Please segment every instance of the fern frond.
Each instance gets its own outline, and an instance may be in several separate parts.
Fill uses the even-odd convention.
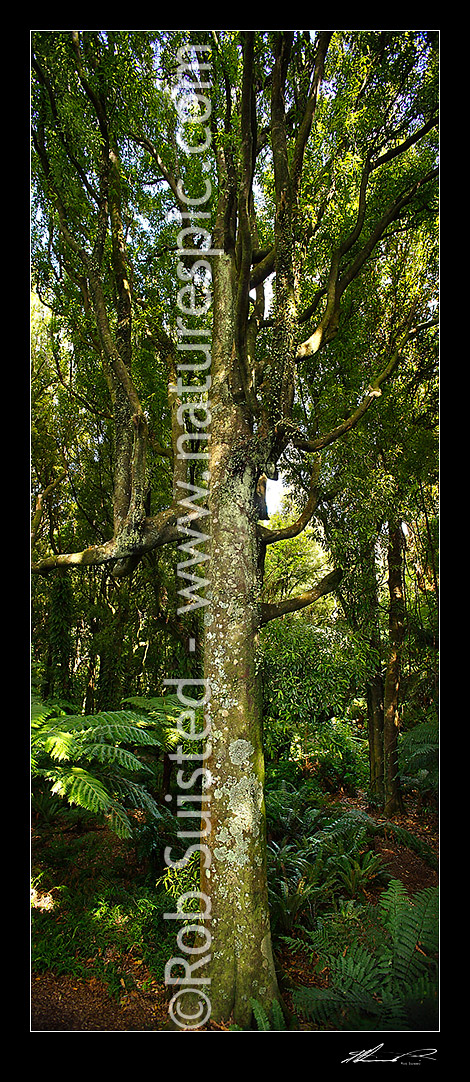
[[[158,716],[164,718],[170,717],[172,720],[178,717],[181,711],[181,704],[177,695],[157,696],[137,696],[129,696],[122,700],[123,704],[130,704],[147,713],[152,713],[154,717]]]
[[[181,733],[176,727],[176,723],[181,713],[181,704],[177,695],[169,695],[164,697],[152,697],[134,696],[124,699],[123,703],[136,707],[137,711],[141,710],[147,715],[147,719],[158,729],[162,745],[167,750],[177,745],[181,740]]]
[[[102,743],[91,744],[85,743],[81,750],[82,757],[88,760],[94,759],[103,764],[112,765],[116,764],[124,769],[132,771],[145,771],[150,772],[148,768],[131,752],[127,749],[119,746]]]
[[[144,786],[131,781],[125,774],[140,771],[152,772],[126,744],[132,747],[164,747],[164,740],[150,721],[133,711],[103,711],[97,714],[85,716],[68,714],[50,717],[51,708],[36,703],[31,741],[32,761],[32,774],[33,778],[44,777],[52,784],[51,792],[95,814],[108,813],[110,826],[121,837],[130,837],[132,832],[128,816],[120,797],[133,806],[144,810],[155,819],[163,817],[158,805]],[[104,769],[102,775],[81,765],[85,762],[100,764]]]
[[[63,713],[56,704],[44,704],[37,696],[33,695],[31,697],[31,725],[33,730],[38,727],[43,725],[44,721],[50,717],[56,715]]]
[[[341,1029],[342,1013],[345,1003],[340,991],[333,988],[305,988],[295,989],[292,994],[292,999],[295,1009],[305,1017],[320,1024],[331,1025]]]
[[[373,996],[377,991],[380,968],[376,958],[364,947],[359,942],[354,942],[348,949],[346,954],[341,953],[331,964],[331,973],[334,983],[341,987],[342,993],[347,993],[359,987],[363,996]]]
[[[400,926],[400,921],[409,908],[409,900],[407,892],[401,880],[397,879],[392,879],[387,888],[381,895],[379,902],[379,908],[382,919],[393,935],[395,935]]]
[[[398,892],[395,887],[392,893],[387,895],[382,906],[385,921],[389,928],[392,938],[393,962],[393,970],[396,981],[405,989],[410,989],[429,967],[431,959],[426,956],[426,951],[435,952],[438,948],[438,888],[427,888],[415,895],[411,901],[406,894],[406,903],[403,896],[397,907],[396,902]]]
[[[162,811],[156,802],[144,786],[130,780],[130,779],[119,776],[113,778],[113,787],[120,796],[133,806],[149,813],[153,818],[158,819],[164,818]]]
[[[116,802],[112,802],[109,807],[110,823],[111,829],[121,838],[130,838],[132,835],[132,828],[128,817],[123,807]]]
[[[382,894],[378,908],[382,923],[380,939],[375,936],[371,950],[355,938],[344,951],[344,943],[335,939],[334,929],[324,927],[318,922],[316,929],[307,933],[311,948],[329,968],[330,987],[326,989],[298,989],[292,994],[295,1006],[314,1020],[341,1029],[405,1029],[420,1028],[416,1023],[423,1020],[425,1028],[433,1028],[437,1009],[437,960],[433,957],[438,945],[438,888],[427,888],[410,898],[401,880],[393,880]]]
[[[438,889],[434,887],[422,889],[413,899],[413,915],[415,919],[418,942],[423,949],[431,954],[437,952],[439,945],[439,896]]]
[[[43,749],[46,753],[49,753],[54,760],[61,761],[68,761],[77,756],[78,749],[76,735],[70,732],[62,730],[55,732],[49,732],[45,737],[42,743]]]
[[[405,755],[408,761],[418,760],[422,759],[426,761],[430,758],[437,758],[439,750],[439,723],[435,720],[431,720],[417,725],[402,736],[400,743],[400,752]]]
[[[109,741],[114,743],[121,741],[126,743],[146,745],[160,744],[159,734],[149,726],[148,720],[131,711],[103,711],[93,715],[77,716],[67,716],[66,721],[67,729],[74,727],[89,732],[91,738],[97,741]]]
[[[90,811],[97,813],[107,811],[111,802],[111,798],[101,781],[82,768],[78,767],[73,767],[68,770],[62,770],[51,790],[53,794],[65,796],[70,803],[74,803]]]
[[[250,1002],[257,1025],[259,1031],[270,1031],[270,1024],[268,1016],[263,1006],[259,1002],[258,1000],[250,998]]]
[[[280,1005],[278,1001],[274,1000],[272,1004],[271,1010],[271,1014],[273,1026],[273,1029],[282,1031],[286,1031],[286,1026],[284,1016]]]

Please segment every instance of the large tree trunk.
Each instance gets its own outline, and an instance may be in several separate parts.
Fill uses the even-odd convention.
[[[202,871],[202,888],[211,898],[212,963],[210,967],[212,1016],[216,1019],[232,1018],[239,1025],[248,1027],[251,1015],[250,996],[269,1006],[278,995],[271,945],[267,889],[264,798],[263,794],[264,772],[260,677],[258,666],[257,546],[253,513],[253,499],[256,477],[248,465],[238,474],[230,448],[224,448],[228,461],[220,457],[219,468],[225,474],[211,494],[212,527],[211,606],[205,644],[205,674],[210,686],[209,710],[212,752],[207,762],[211,785],[211,831],[207,841],[211,854],[210,878]]]
[[[394,523],[389,526],[388,566],[389,572],[388,581],[390,598],[389,619],[389,655],[385,679],[384,700],[384,775],[385,801],[384,810],[387,817],[402,813],[403,805],[399,784],[398,763],[399,694],[401,671],[401,654],[404,635],[404,604],[402,580],[402,547],[403,537],[400,523]]]
[[[205,656],[205,676],[211,689],[209,706],[211,754],[209,759],[211,832],[206,840],[213,860],[209,869],[202,867],[201,888],[211,899],[211,963],[209,968],[212,1017],[218,1020],[232,1018],[240,1027],[251,1024],[250,996],[269,1006],[279,996],[272,954],[267,893],[261,688],[257,651],[259,627],[259,557],[254,504],[258,471],[251,430],[243,415],[243,408],[232,399],[227,378],[233,346],[232,299],[234,294],[231,257],[225,256],[218,260],[214,292],[215,319],[212,362],[210,484],[209,506],[211,518],[210,605],[206,611]]]

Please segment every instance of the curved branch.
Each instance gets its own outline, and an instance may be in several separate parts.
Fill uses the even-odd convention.
[[[412,308],[404,334],[399,346],[394,352],[386,366],[369,387],[364,397],[355,411],[344,421],[328,433],[313,440],[292,438],[292,443],[298,449],[314,452],[322,449],[350,431],[359,421],[376,398],[381,396],[381,386],[392,374],[400,360],[401,352],[409,338],[414,336],[418,329],[412,331],[411,325],[415,310],[416,304]]]
[[[439,167],[435,167],[404,191],[388,205],[372,232],[340,277],[340,264],[342,258],[359,238],[362,231],[365,214],[367,182],[371,172],[412,145],[419,138],[418,133],[372,163],[366,159],[361,180],[358,214],[355,227],[349,236],[332,255],[327,291],[327,304],[323,316],[312,335],[300,345],[297,351],[298,358],[315,354],[324,342],[334,337],[339,322],[340,304],[343,293],[357,276],[390,225],[399,218],[402,212],[413,200],[421,188],[439,176]],[[420,129],[420,136],[432,128],[436,120]],[[314,302],[319,300],[318,291]],[[311,305],[306,314],[311,314]]]
[[[317,601],[320,597],[332,592],[336,589],[342,578],[343,573],[341,569],[337,569],[324,577],[313,589],[295,597],[278,603],[261,603],[259,607],[260,611],[260,623],[263,625],[274,619],[281,617],[292,612],[297,611],[310,605]]]
[[[414,198],[422,186],[437,178],[440,170],[436,167],[419,180],[409,189],[404,192],[388,207],[369,238],[351,264],[347,267],[338,284],[338,301],[349,284],[356,276],[384,234],[387,227],[399,217],[402,211]]]
[[[257,529],[258,535],[265,544],[269,544],[292,538],[299,535],[306,527],[311,519],[318,502],[318,482],[320,467],[320,457],[313,467],[308,498],[303,511],[297,520],[291,525],[275,530],[265,527],[258,524]]]
[[[276,249],[274,245],[271,250],[260,260],[252,267],[250,278],[250,289],[252,289],[263,283],[270,274],[274,271],[276,259]]]
[[[292,171],[294,190],[299,191],[305,150],[311,129],[317,101],[319,87],[322,79],[326,55],[329,46],[333,31],[321,31],[319,36],[317,53],[311,88],[304,116],[299,129],[293,158]]]
[[[187,206],[181,197],[181,192],[176,178],[165,165],[161,157],[156,148],[148,137],[131,132],[130,137],[134,142],[146,150],[158,168],[162,177],[167,183],[176,199],[178,207],[183,210],[187,211]]]
[[[100,545],[92,546],[80,552],[55,554],[44,558],[32,565],[32,573],[37,574],[46,574],[60,567],[71,568],[80,568],[126,561],[135,557],[139,558],[149,551],[163,545],[180,541],[181,537],[177,527],[178,518],[181,513],[179,509],[173,506],[145,520],[142,532],[138,535],[130,522],[125,523],[117,536]]]
[[[66,469],[61,474],[46,487],[43,492],[38,495],[36,502],[36,506],[32,521],[31,530],[31,546],[33,547],[36,541],[42,519],[44,508],[44,501],[53,490],[64,480],[67,475]]]
[[[439,119],[437,115],[433,115],[425,124],[414,132],[406,139],[380,156],[372,162],[371,169],[375,169],[403,153],[412,146],[431,130],[438,125]]]

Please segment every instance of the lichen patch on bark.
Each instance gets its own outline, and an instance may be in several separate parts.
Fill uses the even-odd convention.
[[[262,818],[263,796],[263,787],[250,767],[249,771],[240,778],[230,777],[218,788],[214,789],[214,798],[225,801],[227,812],[223,825],[217,830],[214,855],[219,862],[242,867],[256,856]],[[240,740],[231,742],[231,761],[235,753],[237,764],[243,765],[254,751],[252,746],[248,741]],[[250,842],[255,842],[254,851],[250,852]]]

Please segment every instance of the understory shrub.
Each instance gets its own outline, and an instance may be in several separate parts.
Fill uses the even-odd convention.
[[[362,642],[356,640],[343,629],[319,628],[293,614],[284,620],[271,622],[263,629],[261,640],[263,659],[264,742],[267,761],[280,762],[289,758],[299,761],[307,755],[309,743],[327,720],[332,716],[342,717],[357,688],[363,685],[367,663]]]
[[[319,787],[331,793],[335,793],[341,790],[350,795],[355,795],[359,789],[367,788],[369,777],[368,741],[358,734],[353,723],[348,720],[332,718],[322,724],[308,742],[308,764]]]

